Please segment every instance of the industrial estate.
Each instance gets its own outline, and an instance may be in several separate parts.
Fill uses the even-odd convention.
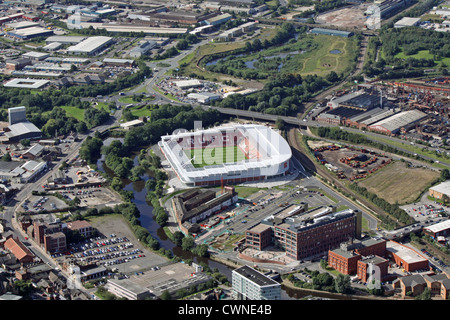
[[[70,1],[34,0],[0,2],[0,103],[0,300],[206,300],[229,301],[256,300],[450,300],[450,125],[450,2],[435,0],[342,1],[336,0]]]

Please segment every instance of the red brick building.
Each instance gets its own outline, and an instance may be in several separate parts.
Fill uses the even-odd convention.
[[[272,243],[272,230],[270,225],[259,224],[251,229],[246,231],[245,246],[258,250],[262,250],[268,246]]]
[[[398,266],[402,267],[405,271],[410,272],[421,270],[429,270],[429,263],[428,259],[416,251],[412,249],[394,241],[389,241],[387,244],[387,251],[386,255],[395,262]]]
[[[84,220],[78,220],[76,221],[68,222],[67,225],[67,229],[74,231],[76,231],[82,235],[83,237],[87,238],[91,237],[94,229],[90,223]]]
[[[5,248],[9,250],[18,260],[21,263],[28,263],[32,262],[35,256],[34,255],[31,251],[27,249],[25,245],[19,240],[17,239],[11,238],[5,241]]]
[[[328,253],[328,265],[343,274],[350,275],[354,275],[357,271],[357,264],[361,257],[360,255],[352,251],[343,250],[339,248],[340,249],[330,250]]]
[[[373,276],[376,280],[383,281],[388,275],[389,260],[383,258],[378,256],[369,256],[362,259],[357,262],[357,276],[362,282],[367,283],[371,275],[371,272],[374,272]]]
[[[369,239],[364,241],[353,240],[351,243],[342,243],[339,248],[328,251],[328,265],[340,272],[344,274],[351,275],[358,274],[358,269],[361,268],[361,275],[364,275],[367,271],[367,267],[364,262],[359,266],[359,260],[365,260],[365,257],[378,256],[383,257],[386,252],[386,240],[382,239],[381,240]],[[387,264],[386,266],[386,275],[387,273]]]

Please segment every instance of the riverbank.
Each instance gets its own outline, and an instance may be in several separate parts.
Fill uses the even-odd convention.
[[[335,293],[328,292],[310,289],[300,288],[295,286],[290,280],[284,279],[281,283],[283,289],[287,292],[289,296],[293,295],[297,295],[301,297],[312,296],[326,298],[336,300],[368,300],[379,301],[388,299],[391,300],[397,300],[387,297],[381,297],[370,295],[366,296]]]

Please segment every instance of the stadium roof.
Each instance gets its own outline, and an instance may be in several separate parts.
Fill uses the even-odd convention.
[[[185,132],[172,135],[162,136],[159,144],[172,167],[176,170],[181,180],[186,181],[192,181],[206,179],[220,179],[221,176],[230,176],[241,175],[254,176],[279,174],[279,167],[285,165],[289,161],[292,155],[291,149],[287,142],[275,131],[268,127],[260,125],[237,125],[239,126],[215,128],[190,132]],[[194,159],[189,159],[179,143],[180,139],[210,135],[226,136],[226,132],[239,132],[245,137],[258,153],[257,157],[234,162],[223,163],[219,164],[207,165],[201,168],[195,168],[191,162]]]

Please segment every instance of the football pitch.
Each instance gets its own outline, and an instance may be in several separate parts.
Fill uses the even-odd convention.
[[[241,161],[247,158],[244,152],[237,146],[231,146],[227,147],[220,147],[197,149],[188,149],[184,151],[187,156],[191,161],[192,165],[196,168],[200,168],[209,165],[218,165],[226,163],[232,163]]]

